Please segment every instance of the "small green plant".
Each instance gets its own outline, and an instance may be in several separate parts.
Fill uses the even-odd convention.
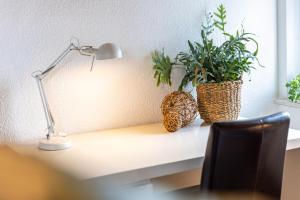
[[[292,80],[286,83],[286,87],[288,88],[288,99],[293,102],[298,102],[296,101],[300,100],[300,74],[298,75]]]
[[[175,63],[172,63],[170,57],[166,55],[165,55],[164,51],[160,52],[158,51],[154,51],[152,54],[152,58],[153,64],[154,62],[153,68],[155,72],[154,74],[154,78],[156,78],[157,82],[157,86],[159,86],[161,84],[167,84],[171,86],[171,75],[172,65]]]
[[[226,20],[226,8],[221,4],[213,14],[208,14],[205,21],[202,25],[201,36],[201,42],[194,42],[188,41],[189,51],[187,52],[180,52],[172,62],[169,57],[163,53],[165,52],[153,51],[152,56],[154,66],[153,68],[155,72],[154,76],[157,80],[157,85],[164,84],[171,84],[170,75],[172,71],[172,67],[175,65],[183,65],[185,69],[185,75],[182,80],[178,90],[182,90],[188,83],[192,82],[193,87],[201,83],[218,83],[226,81],[232,81],[241,80],[243,73],[250,73],[251,69],[253,69],[256,62],[261,66],[257,58],[258,50],[258,43],[254,38],[254,34],[245,32],[243,27],[232,35],[226,31],[227,18]],[[220,45],[216,45],[210,35],[215,31],[217,28],[224,37],[224,42]],[[250,51],[247,46],[249,43],[253,43],[256,47],[254,51]]]

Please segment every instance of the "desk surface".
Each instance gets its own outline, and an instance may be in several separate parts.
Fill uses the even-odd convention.
[[[70,136],[73,142],[72,148],[60,151],[44,151],[38,150],[35,146],[13,147],[14,150],[22,154],[34,156],[38,157],[83,180],[92,179],[102,177],[114,176],[126,178],[126,182],[138,181],[179,172],[200,168],[204,158],[209,131],[209,126],[201,127],[198,119],[194,123],[173,133],[166,132],[161,124],[154,124],[125,128],[79,134]],[[300,147],[300,131],[290,129],[289,133],[287,150],[298,148]]]

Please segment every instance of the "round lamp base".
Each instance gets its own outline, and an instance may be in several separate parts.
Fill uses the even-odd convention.
[[[66,137],[58,136],[52,136],[48,139],[43,139],[39,141],[38,148],[42,150],[52,151],[68,149],[69,148],[72,146],[72,141]]]

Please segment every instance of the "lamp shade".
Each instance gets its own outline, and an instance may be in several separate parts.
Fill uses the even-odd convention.
[[[121,49],[121,48],[116,45],[112,43],[105,43],[98,48],[95,53],[97,61],[98,60],[103,60],[110,59],[121,58],[123,57],[123,53]]]

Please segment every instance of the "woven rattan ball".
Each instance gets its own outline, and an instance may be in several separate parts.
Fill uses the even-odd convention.
[[[165,97],[162,102],[161,107],[162,112],[164,116],[163,124],[168,131],[173,132],[193,122],[197,115],[197,103],[193,96],[189,93],[180,91],[175,91]],[[173,114],[176,113],[178,114]]]
[[[169,111],[171,112],[167,112],[164,116],[163,123],[166,130],[170,132],[174,132],[180,128],[181,128],[182,124],[182,119],[181,115],[177,112]]]

